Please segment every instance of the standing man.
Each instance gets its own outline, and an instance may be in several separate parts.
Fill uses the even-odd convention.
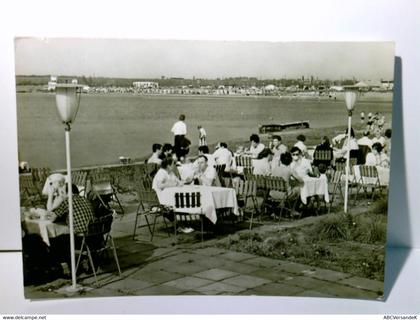
[[[175,153],[178,159],[180,159],[182,155],[182,153],[181,146],[186,134],[187,134],[187,127],[184,121],[185,121],[185,116],[186,115],[182,114],[179,117],[179,121],[176,122],[173,126],[171,130],[171,131],[174,135],[174,145]]]

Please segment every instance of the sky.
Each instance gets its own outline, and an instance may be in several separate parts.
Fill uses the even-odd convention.
[[[164,77],[203,78],[211,79],[242,76],[262,79],[307,77],[312,76],[322,79],[345,79],[354,77],[359,80],[392,80],[394,65],[394,42],[260,42],[153,40],[50,38],[16,38],[15,43],[16,75],[63,75],[130,78],[148,79]]]

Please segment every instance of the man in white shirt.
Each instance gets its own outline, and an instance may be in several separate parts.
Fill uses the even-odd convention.
[[[259,153],[265,149],[265,145],[261,143],[260,144],[260,139],[258,135],[256,134],[252,134],[250,137],[250,142],[251,144],[249,150],[249,154],[250,154],[252,158],[256,159],[257,158]]]
[[[177,155],[178,159],[180,159],[182,155],[181,145],[184,138],[187,133],[187,127],[184,121],[185,121],[185,116],[186,115],[182,114],[179,117],[179,121],[176,122],[173,126],[171,130],[171,131],[174,135],[174,144],[175,154]]]
[[[228,151],[227,144],[223,142],[222,142],[218,144],[218,146],[217,150],[213,153],[213,157],[216,164],[219,165],[225,165],[225,172],[229,172],[231,170],[232,158],[232,154],[229,149]]]
[[[367,146],[371,149],[373,144],[371,139],[369,138],[369,134],[370,134],[368,130],[365,130],[363,133],[363,137],[357,140],[357,144],[360,146]]]
[[[287,152],[287,147],[283,144],[282,143],[281,137],[278,135],[274,135],[272,138],[271,151],[273,154],[272,163],[272,167],[280,166],[280,158],[283,153]]]
[[[209,186],[213,185],[216,179],[217,175],[216,169],[215,168],[208,165],[208,160],[206,156],[202,155],[200,155],[197,160],[198,169],[194,176],[194,180],[198,180],[199,185]]]
[[[160,157],[162,153],[162,145],[156,143],[152,145],[152,149],[153,153],[151,157],[147,160],[147,163],[150,164],[150,163],[160,165],[162,161],[162,159],[160,159]]]

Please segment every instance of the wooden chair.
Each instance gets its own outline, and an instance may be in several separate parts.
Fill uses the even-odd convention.
[[[284,178],[279,177],[275,177],[266,177],[266,185],[268,197],[266,207],[269,201],[276,204],[275,209],[280,208],[279,217],[279,221],[281,220],[283,211],[285,209],[292,213],[295,211],[296,205],[300,196],[296,195],[294,200],[293,198],[293,194],[288,182],[283,179]],[[274,191],[278,192],[281,197],[279,198],[270,196],[270,191]]]
[[[317,166],[322,163],[326,165],[327,168],[331,166],[333,158],[333,150],[331,149],[327,150],[323,150],[315,149],[313,157],[313,162],[315,166]]]
[[[178,212],[174,211],[174,227],[175,237],[177,237],[177,226],[178,222],[183,222],[200,221],[201,229],[200,227],[201,233],[201,241],[203,244],[204,234],[204,215],[202,211],[201,202],[201,198],[202,196],[200,192],[178,192],[174,194],[175,198],[175,209],[181,210],[184,209],[199,209],[200,212],[195,214],[186,213]]]
[[[119,208],[120,214],[124,215],[125,211],[117,195],[116,189],[113,185],[112,180],[110,174],[103,171],[97,171],[89,173],[89,177],[91,184],[91,188],[94,195],[99,198],[103,205],[104,205],[111,209],[110,204],[103,200],[105,196],[109,196],[112,202],[116,202]]]
[[[137,208],[134,228],[133,235],[133,241],[135,238],[137,229],[147,226],[149,231],[151,235],[150,241],[153,241],[157,219],[162,216],[165,226],[166,230],[169,230],[165,219],[165,213],[169,214],[169,210],[160,204],[159,200],[155,191],[152,189],[145,188],[143,184],[141,184],[137,191],[138,198],[139,204]],[[146,225],[138,225],[138,221],[140,216],[145,216]],[[149,216],[153,217],[153,223],[151,224],[149,220]],[[168,232],[168,236],[170,236],[169,231]]]
[[[20,190],[21,200],[21,205],[24,206],[28,205],[33,207],[43,205],[41,206],[45,207],[45,203],[43,200],[41,192],[37,187],[35,183],[31,174],[20,174],[19,177]]]
[[[242,180],[233,180],[233,187],[235,191],[237,197],[238,205],[241,200],[245,209],[247,207],[248,199],[251,199],[253,206],[253,210],[251,214],[249,229],[252,229],[253,220],[255,214],[259,214],[260,212],[258,205],[257,194],[257,180]]]
[[[82,237],[82,243],[80,249],[75,251],[78,256],[76,267],[76,274],[80,263],[82,256],[87,256],[89,260],[95,279],[96,284],[97,282],[97,277],[96,273],[97,271],[93,262],[92,253],[100,253],[107,250],[112,250],[114,259],[118,270],[119,275],[121,276],[121,271],[119,263],[116,249],[114,241],[111,235],[111,228],[113,220],[112,214],[93,220],[88,224],[87,230],[85,233],[77,235]],[[100,240],[99,244],[95,241],[96,246],[91,245],[89,240]]]
[[[32,168],[31,170],[32,178],[36,187],[37,187],[40,193],[42,194],[42,190],[44,186],[46,180],[51,173],[51,169],[49,168]]]
[[[222,165],[216,165],[214,166],[216,170],[219,181],[222,187],[226,187],[228,186],[225,180],[224,174],[225,172],[226,165],[224,164]]]
[[[364,165],[360,165],[359,168],[360,173],[360,177],[359,181],[356,181],[357,186],[356,193],[355,202],[357,201],[357,197],[359,193],[360,190],[363,189],[366,196],[367,199],[368,197],[367,188],[371,188],[372,192],[371,193],[371,199],[373,200],[376,190],[380,190],[384,187],[382,186],[381,186],[379,177],[378,172],[376,166]]]
[[[335,170],[334,173],[329,181],[329,188],[330,186],[332,187],[330,204],[328,209],[328,213],[330,213],[332,205],[336,197],[337,193],[339,193],[339,194],[344,201],[343,187],[344,181],[343,183],[342,177],[343,171],[339,170]]]
[[[79,191],[79,195],[87,197],[87,178],[88,174],[87,171],[72,171],[72,183],[76,185],[78,187]]]

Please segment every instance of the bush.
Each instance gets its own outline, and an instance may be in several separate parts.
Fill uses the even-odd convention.
[[[333,214],[326,217],[314,224],[313,228],[310,234],[313,239],[333,241],[342,240],[352,240],[352,232],[355,225],[354,221],[352,216],[347,214]]]
[[[371,244],[378,243],[385,243],[386,237],[386,219],[381,215],[373,215],[369,216],[363,215],[359,215],[355,220],[356,225],[355,232],[353,236],[354,240],[359,242]]]

